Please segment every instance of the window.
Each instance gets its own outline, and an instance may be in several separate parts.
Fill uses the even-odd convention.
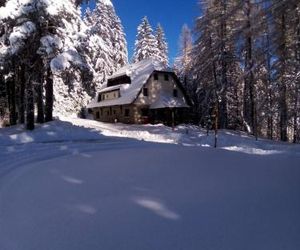
[[[103,116],[103,108],[100,109],[101,116]]]
[[[98,94],[98,102],[101,102],[101,94]]]
[[[113,114],[116,115],[116,110],[113,110]]]
[[[125,84],[131,84],[131,80],[129,76],[125,75],[115,78],[111,79],[110,78],[107,82],[107,87],[116,86],[116,85]]]
[[[130,110],[129,109],[125,109],[125,117],[129,117],[130,113]]]
[[[156,72],[154,75],[154,80],[158,80],[158,74]]]
[[[144,96],[148,96],[148,88],[143,88],[143,94]]]
[[[177,89],[173,89],[173,95],[174,97],[178,97],[178,90]]]
[[[164,75],[164,80],[167,81],[169,81],[169,75],[167,74]]]
[[[141,112],[142,116],[148,116],[149,114],[149,109],[145,108],[143,108],[142,110],[141,108]]]
[[[96,119],[100,119],[100,114],[97,110],[96,115]]]

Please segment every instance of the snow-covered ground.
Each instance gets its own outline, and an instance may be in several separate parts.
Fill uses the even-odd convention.
[[[92,129],[106,136],[123,137],[152,142],[164,143],[188,146],[213,147],[214,143],[214,135],[213,131],[208,137],[206,131],[195,126],[177,126],[174,132],[172,128],[161,125],[136,125],[114,124],[101,123],[91,120],[65,118],[63,119],[77,126]],[[257,141],[252,137],[242,132],[220,131],[218,144],[220,148],[231,151],[234,151],[260,155],[288,153],[296,154],[300,155],[300,145],[294,145],[286,143],[280,143],[261,139]]]
[[[110,124],[106,124],[88,120],[65,118],[64,121],[57,121],[40,126],[33,132],[26,132],[20,127],[0,129],[0,250],[99,250],[171,250],[228,249],[263,250],[300,249],[300,145],[293,145],[262,140],[257,141],[243,133],[236,133],[221,130],[219,140],[220,149],[213,149],[213,135],[206,136],[206,132],[191,126],[179,126],[174,130],[165,126]]]

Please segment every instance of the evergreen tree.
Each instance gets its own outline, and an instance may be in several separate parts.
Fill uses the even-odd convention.
[[[0,71],[0,125],[1,127],[1,123],[4,122],[4,118],[7,112],[8,105],[7,102],[7,93],[5,81],[2,73]]]
[[[159,52],[158,56],[158,60],[163,63],[164,66],[167,67],[169,66],[168,51],[168,46],[163,28],[162,27],[159,23],[156,30],[156,37],[157,45]]]
[[[56,1],[32,0],[26,3],[15,0],[9,0],[6,6],[1,8],[0,20],[5,26],[4,32],[1,32],[1,67],[7,69],[6,74],[11,77],[6,79],[6,85],[9,86],[8,97],[8,101],[10,108],[11,125],[16,122],[16,109],[18,109],[19,117],[19,122],[22,123],[25,117],[28,130],[34,128],[34,103],[36,103],[38,108],[38,122],[43,122],[44,112],[43,88],[45,87],[46,93],[46,106],[45,104],[46,121],[52,120],[53,100],[55,100],[56,107],[56,111],[62,111],[77,112],[82,108],[77,106],[85,105],[90,98],[84,91],[84,85],[83,76],[90,70],[85,61],[85,57],[80,53],[80,30],[82,22],[80,13],[72,0]],[[68,106],[60,105],[62,100],[66,100],[71,99],[74,101]],[[63,87],[65,91],[58,91]],[[25,109],[26,105],[26,115],[24,117]]]
[[[122,67],[128,63],[128,54],[126,37],[123,26],[121,22],[121,20],[117,15],[113,6],[114,5],[108,5],[108,7],[109,13],[108,11],[110,22],[111,22],[111,26],[110,26],[113,33],[112,37],[111,38],[112,42],[114,71],[115,71]]]
[[[139,25],[137,30],[138,32],[135,44],[135,48],[133,58],[132,60],[134,64],[135,63],[149,58],[158,59],[157,56],[160,53],[158,48],[157,41],[154,35],[153,34],[153,30],[149,22],[147,17],[144,17],[141,24]]]
[[[123,28],[120,18],[118,17],[110,0],[98,0],[95,8],[91,13],[88,11],[85,18],[85,23],[87,27],[87,45],[86,43],[87,52],[91,59],[91,64],[96,74],[95,79],[96,84],[95,88],[98,90],[110,75],[128,62],[128,58],[127,45]]]

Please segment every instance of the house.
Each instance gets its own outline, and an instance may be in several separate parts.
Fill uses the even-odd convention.
[[[93,114],[95,120],[106,122],[118,122],[135,124],[156,123],[162,123],[170,125],[183,122],[187,119],[190,103],[180,82],[175,73],[169,70],[165,70],[161,64],[152,59],[148,59],[137,63],[126,66],[122,68],[112,76],[108,80],[105,87],[98,93],[96,97],[88,106],[89,111]]]

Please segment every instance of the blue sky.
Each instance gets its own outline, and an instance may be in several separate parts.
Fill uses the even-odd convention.
[[[117,13],[121,19],[126,33],[130,60],[132,55],[134,47],[134,43],[137,31],[137,26],[140,24],[142,17],[147,16],[153,28],[156,28],[157,23],[161,23],[165,31],[169,45],[169,54],[171,64],[178,51],[178,42],[181,29],[183,24],[186,23],[192,28],[196,17],[199,16],[200,11],[196,0],[112,0]]]

